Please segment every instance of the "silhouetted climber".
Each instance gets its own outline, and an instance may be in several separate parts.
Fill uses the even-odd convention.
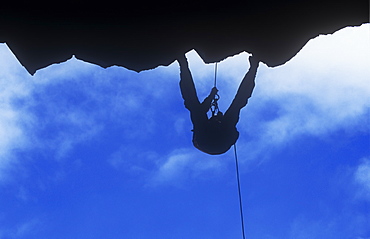
[[[235,144],[239,136],[239,133],[236,128],[236,124],[238,123],[240,111],[247,103],[249,98],[250,98],[255,85],[255,77],[259,62],[255,57],[249,56],[250,68],[244,77],[240,85],[236,95],[230,106],[224,115],[219,111],[214,115],[208,119],[207,113],[211,106],[212,101],[215,97],[218,91],[216,87],[213,87],[208,97],[207,96],[201,104],[198,98],[190,70],[189,69],[187,60],[185,56],[181,56],[178,60],[180,67],[180,87],[185,106],[190,111],[191,119],[193,126],[193,143],[196,148],[206,153],[213,155],[222,154],[228,151],[233,144]]]

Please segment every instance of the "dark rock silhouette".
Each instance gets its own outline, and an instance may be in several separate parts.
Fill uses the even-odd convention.
[[[222,154],[228,151],[231,146],[235,144],[239,136],[239,133],[236,128],[239,118],[240,110],[248,103],[248,99],[251,97],[255,84],[255,78],[259,62],[256,58],[252,56],[249,58],[250,64],[250,68],[244,77],[240,85],[236,95],[230,106],[224,114],[221,112],[213,112],[212,117],[208,119],[207,112],[210,110],[212,101],[215,97],[218,91],[216,87],[212,88],[210,95],[201,103],[199,101],[191,73],[189,69],[187,60],[184,56],[177,58],[180,65],[180,87],[185,106],[190,112],[191,120],[193,124],[193,143],[195,147],[204,152],[213,155]]]
[[[283,64],[290,59],[311,39],[321,34],[329,34],[347,26],[357,26],[369,21],[369,0],[303,0],[229,1],[220,3],[216,1],[153,1],[149,2],[135,1],[129,3],[108,0],[103,2],[64,1],[56,3],[41,1],[28,1],[24,2],[8,1],[2,4],[0,11],[0,42],[6,42],[18,59],[32,75],[37,70],[53,63],[62,62],[74,55],[79,59],[106,67],[113,65],[118,65],[137,71],[154,68],[159,65],[167,65],[174,61],[179,54],[195,49],[207,63],[219,61],[227,57],[244,51],[258,55],[269,67]]]

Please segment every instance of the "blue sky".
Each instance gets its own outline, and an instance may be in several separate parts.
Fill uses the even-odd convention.
[[[196,150],[191,143],[191,124],[188,111],[184,108],[179,88],[179,68],[177,63],[138,73],[116,66],[105,69],[73,57],[68,61],[41,69],[31,76],[17,60],[5,43],[0,46],[0,239],[21,238],[139,238],[192,238],[196,239],[241,238],[240,222],[233,150],[221,156],[210,156]],[[358,27],[345,28],[332,35],[323,35],[312,40],[291,60],[284,65],[272,69],[261,63],[256,78],[256,88],[247,106],[242,110],[239,125],[240,137],[237,144],[240,167],[246,234],[246,238],[283,239],[370,239],[370,99],[370,24]],[[248,53],[242,53],[218,63],[218,86],[221,97],[220,108],[225,111],[233,98],[242,78],[249,67]],[[205,64],[194,50],[186,53],[200,98],[207,96],[213,84],[214,64]]]

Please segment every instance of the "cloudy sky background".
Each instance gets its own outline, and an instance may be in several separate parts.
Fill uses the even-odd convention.
[[[191,124],[188,111],[184,107],[179,88],[179,68],[177,63],[138,73],[114,66],[106,69],[84,62],[73,57],[68,61],[39,70],[31,77],[5,44],[0,45],[0,238],[234,238],[241,238],[240,222],[233,150],[221,156],[209,156],[193,148],[191,141]],[[320,238],[370,239],[370,105],[370,24],[358,27],[345,28],[332,35],[320,36],[310,41],[291,61],[279,67],[269,68],[261,62],[256,79],[256,87],[248,104],[242,111],[238,128],[240,135],[237,145],[240,167],[247,238],[286,239]],[[221,111],[225,111],[232,100],[242,78],[249,68],[248,53],[242,53],[218,63],[218,83]],[[205,64],[194,50],[186,54],[200,98],[207,96],[213,85],[214,64]]]

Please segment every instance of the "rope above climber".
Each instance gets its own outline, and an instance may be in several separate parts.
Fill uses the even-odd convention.
[[[223,154],[229,150],[231,146],[235,144],[239,136],[239,133],[236,128],[236,124],[238,123],[240,111],[248,103],[248,99],[251,97],[255,84],[255,78],[259,62],[260,61],[253,56],[249,56],[250,68],[244,77],[240,85],[236,95],[230,106],[224,114],[218,110],[217,100],[218,102],[217,88],[213,87],[209,95],[204,100],[201,104],[198,98],[195,87],[186,57],[183,55],[177,59],[180,65],[180,87],[185,106],[190,112],[191,120],[193,124],[193,143],[196,148],[206,153],[213,155]],[[208,118],[207,112],[212,108],[217,110],[212,111],[212,117]]]

